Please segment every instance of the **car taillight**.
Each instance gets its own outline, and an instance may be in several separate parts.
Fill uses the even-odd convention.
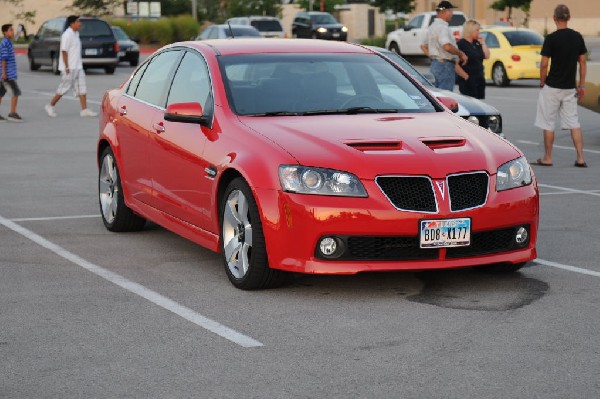
[[[517,62],[521,60],[521,59],[520,55],[515,54],[511,56],[512,60]]]
[[[118,53],[120,48],[118,42],[115,42],[114,47],[115,54],[116,53]]]

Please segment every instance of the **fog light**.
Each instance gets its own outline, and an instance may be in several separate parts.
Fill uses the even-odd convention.
[[[523,246],[527,244],[528,240],[528,232],[526,228],[524,227],[520,227],[517,231],[515,238],[516,242],[519,246]]]
[[[342,240],[336,237],[325,237],[320,240],[319,246],[319,250],[321,255],[326,258],[338,258],[343,254],[344,250],[344,245]]]
[[[474,124],[479,125],[479,119],[475,116],[472,115],[467,118],[468,121],[474,123]]]

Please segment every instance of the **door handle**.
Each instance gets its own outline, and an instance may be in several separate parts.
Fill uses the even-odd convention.
[[[125,106],[122,106],[119,110],[119,115],[122,116],[127,115],[127,111]]]
[[[155,123],[154,122],[153,127],[158,134],[165,132],[165,128],[163,122],[158,122],[160,123]]]

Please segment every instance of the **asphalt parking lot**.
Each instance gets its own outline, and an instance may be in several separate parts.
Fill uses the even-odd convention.
[[[541,206],[538,260],[514,275],[483,274],[470,269],[434,272],[361,274],[354,276],[303,276],[286,288],[252,292],[239,291],[229,284],[219,256],[152,224],[140,233],[115,234],[106,231],[99,216],[95,156],[98,118],[80,119],[78,99],[66,97],[55,107],[59,117],[51,119],[43,112],[60,80],[47,69],[29,72],[26,57],[19,56],[19,83],[23,92],[18,109],[25,123],[0,123],[0,398],[44,397],[369,398],[587,398],[600,397],[600,271],[598,241],[600,230],[600,115],[580,108],[588,169],[574,168],[575,155],[568,131],[557,131],[553,168],[534,167],[541,194]],[[537,81],[516,81],[508,88],[487,87],[487,101],[502,112],[506,138],[523,150],[530,161],[542,155],[541,132],[533,126],[538,89]],[[121,84],[133,70],[124,64],[111,76],[99,70],[88,71],[89,106],[97,111],[104,90]],[[0,112],[6,114],[8,102],[5,97]]]

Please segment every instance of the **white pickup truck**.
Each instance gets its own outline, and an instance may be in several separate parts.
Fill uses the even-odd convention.
[[[436,11],[419,13],[412,17],[403,28],[391,32],[387,35],[386,48],[401,55],[424,55],[420,47],[426,35],[427,30],[432,23],[436,16]],[[454,11],[453,16],[449,24],[454,37],[458,40],[462,31],[462,27],[466,19],[465,14],[459,11]]]

